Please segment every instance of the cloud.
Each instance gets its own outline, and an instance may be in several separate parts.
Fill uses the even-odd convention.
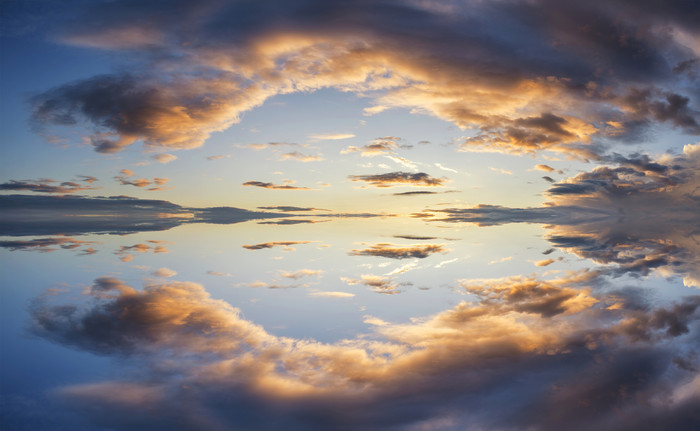
[[[609,210],[581,207],[576,206],[558,207],[510,208],[497,205],[490,205],[480,204],[472,208],[461,208],[431,209],[415,215],[430,221],[474,223],[480,226],[493,226],[508,223],[544,223],[571,224],[598,218],[603,219],[608,219],[613,216]]]
[[[157,191],[166,190],[165,186],[169,180],[169,178],[161,178],[155,177],[150,180],[146,178],[132,178],[136,175],[130,169],[122,169],[119,174],[113,178],[122,185],[129,185],[141,188],[150,187],[146,190],[153,191]]]
[[[439,163],[434,163],[435,166],[442,170],[449,171],[449,172],[458,173],[458,171],[454,169],[446,167]]]
[[[446,265],[452,263],[453,263],[459,260],[458,258],[454,258],[449,260],[443,261],[435,265],[434,268],[441,268]]]
[[[300,187],[289,185],[291,184],[276,185],[272,183],[268,183],[257,181],[248,181],[242,184],[245,186],[252,186],[269,189],[278,190],[313,190],[306,187]]]
[[[44,193],[74,193],[80,191],[99,189],[101,187],[93,187],[82,185],[73,181],[68,181],[60,182],[49,179],[40,179],[38,180],[13,180],[0,184],[0,190],[15,191],[28,191]],[[95,180],[94,177],[88,177],[90,185]],[[86,181],[85,179],[80,181]]]
[[[168,268],[164,267],[163,267],[151,273],[155,276],[158,277],[168,278],[177,275],[177,272]]]
[[[97,152],[109,154],[118,152],[138,141],[142,142],[149,147],[175,149],[189,149],[201,146],[213,132],[225,130],[239,120],[235,113],[236,105],[243,111],[263,103],[265,96],[250,91],[242,92],[235,80],[221,79],[200,80],[182,75],[168,77],[172,80],[167,84],[155,76],[137,76],[128,74],[98,76],[52,89],[32,98],[33,110],[33,121],[37,124],[73,125],[84,119],[94,124],[98,130],[87,138]]]
[[[208,155],[207,160],[217,160],[226,158],[230,158],[232,156],[228,155],[212,155],[214,156],[209,156]]]
[[[394,193],[391,195],[398,196],[407,196],[422,195],[426,195],[439,194],[443,192],[425,191],[410,191],[408,192],[402,192]]]
[[[416,215],[430,221],[475,223],[481,226],[499,225],[505,223],[540,223],[546,225],[547,232],[546,239],[554,246],[608,267],[606,271],[611,275],[647,276],[652,273],[682,276],[687,286],[699,285],[700,249],[697,244],[698,211],[700,207],[700,199],[697,195],[700,166],[700,145],[685,145],[683,154],[674,156],[668,154],[653,158],[647,155],[636,154],[626,157],[616,154],[605,157],[617,166],[599,166],[588,172],[583,172],[553,185],[547,192],[550,201],[545,206],[533,208],[511,208],[489,205],[480,205],[470,208],[431,209]],[[551,263],[549,259],[537,263]]]
[[[140,199],[124,196],[102,197],[63,196],[0,195],[0,205],[3,209],[0,213],[0,235],[73,235],[93,233],[110,233],[122,235],[137,232],[166,230],[185,223],[231,224],[254,220],[274,219],[284,217],[292,217],[292,214],[253,211],[232,207],[216,207],[202,208],[184,207],[164,200]],[[338,218],[394,217],[394,214],[376,213],[329,213],[314,213],[315,220],[299,220],[287,218],[276,224],[316,223]],[[279,210],[289,209],[298,207],[280,207]],[[328,211],[317,207],[316,211]]]
[[[293,272],[287,271],[280,271],[280,274],[282,277],[297,280],[301,278],[313,276],[319,276],[325,271],[321,270],[301,269],[302,270],[292,271]]]
[[[83,175],[77,175],[77,178],[81,181],[86,182],[90,184],[92,184],[98,180],[97,178],[93,176]]]
[[[417,171],[418,169],[417,163],[402,157],[387,155],[386,157],[391,160],[400,165],[412,170]]]
[[[324,221],[305,219],[278,219],[280,220],[266,221],[262,222],[258,222],[258,224],[264,224],[285,225],[308,224],[312,224],[325,222],[330,220],[322,220]]]
[[[391,271],[386,274],[387,276],[391,276],[399,274],[402,274],[410,271],[416,269],[418,262],[414,261],[415,262],[410,262],[395,269]]]
[[[285,153],[279,156],[281,160],[291,160],[289,159],[296,160],[302,162],[306,162],[321,161],[325,159],[319,155],[315,156],[309,155],[304,154],[296,151],[293,152]]]
[[[695,422],[700,397],[692,387],[694,368],[680,365],[697,338],[700,296],[689,296],[670,304],[648,303],[635,291],[598,292],[585,286],[596,277],[586,273],[550,280],[525,277],[460,282],[461,287],[478,299],[474,302],[461,302],[448,309],[400,324],[365,315],[372,332],[332,343],[275,336],[243,317],[240,310],[224,301],[213,299],[200,284],[174,281],[147,284],[138,290],[113,277],[97,278],[85,295],[41,296],[31,304],[31,333],[64,346],[101,355],[113,356],[141,370],[128,378],[64,386],[54,392],[69,406],[101,426],[114,429],[159,428],[190,430],[206,424],[209,429],[245,428],[274,429],[282,419],[288,429],[320,430],[346,428],[375,430],[417,427],[450,417],[452,425],[483,429],[532,428],[553,431],[568,423],[577,431],[593,426],[650,431],[671,423],[683,430]],[[351,297],[347,292],[319,291],[312,296]],[[172,399],[188,398],[182,409],[171,409]],[[619,301],[619,308],[604,307],[611,300]],[[665,402],[654,402],[663,394]]]
[[[432,240],[439,239],[436,237],[420,236],[412,235],[395,235],[392,237],[397,238],[411,240]]]
[[[169,250],[163,245],[156,241],[149,241],[151,244],[140,243],[129,246],[120,246],[114,253],[115,255],[120,256],[120,261],[127,262],[133,261],[134,257],[134,253],[146,253],[151,252],[155,254],[165,253],[169,253]],[[154,275],[162,277],[167,277],[176,275],[178,273],[166,268],[161,268],[154,273]],[[169,273],[168,271],[174,272],[170,275],[164,275]]]
[[[81,247],[93,244],[98,244],[97,242],[80,240],[70,237],[55,237],[51,238],[40,238],[28,240],[12,240],[0,241],[0,247],[8,249],[11,251],[17,251],[21,250],[28,251],[38,251],[43,253],[55,251],[60,249],[69,250],[81,251],[81,254],[94,254],[96,251],[90,247],[80,250]],[[59,248],[52,248],[56,246]]]
[[[4,235],[40,235],[102,233],[126,234],[143,231],[158,231],[165,230],[186,222],[191,222],[195,219],[192,210],[166,201],[139,199],[121,196],[117,197],[50,196],[15,195],[2,195],[0,199],[0,204],[4,210],[0,212],[0,231]],[[244,211],[242,215],[251,215]]]
[[[512,260],[513,258],[512,256],[508,256],[500,259],[489,261],[489,265],[499,263],[507,262]]]
[[[442,187],[445,179],[435,178],[425,173],[390,172],[392,173],[369,175],[353,175],[349,176],[351,181],[362,181],[379,188],[385,188],[406,185],[428,187]]]
[[[365,116],[369,116],[377,114],[382,112],[388,109],[388,107],[386,106],[376,105],[378,106],[375,106],[364,108],[363,113]]]
[[[445,253],[444,245],[435,244],[403,246],[386,243],[380,243],[361,250],[356,249],[350,251],[349,254],[355,256],[376,256],[396,259],[417,258],[422,259],[428,257],[432,254],[437,253]]]
[[[513,175],[513,172],[499,168],[489,167],[489,169],[495,172],[497,172],[508,175]]]
[[[599,301],[591,295],[591,289],[579,286],[591,281],[591,277],[584,276],[580,282],[573,277],[569,279],[559,279],[552,281],[546,281],[531,277],[515,277],[491,280],[461,281],[460,286],[470,293],[478,295],[484,302],[494,306],[503,306],[521,312],[538,314],[544,317],[550,317],[560,314],[575,314],[591,307]]]
[[[387,136],[389,137],[375,138],[370,145],[368,144],[361,147],[350,146],[340,151],[341,154],[346,154],[359,152],[362,157],[371,157],[388,154],[399,148],[398,142],[400,138]]]
[[[401,285],[390,278],[383,276],[367,274],[364,274],[358,279],[346,277],[341,277],[341,281],[343,281],[349,285],[363,285],[369,287],[374,291],[378,293],[389,294],[395,294],[400,293],[399,289]]]
[[[262,281],[258,280],[247,284],[248,287],[255,288],[279,289],[283,289],[296,288],[300,286],[296,285],[284,285],[269,283]]]
[[[321,291],[317,292],[313,292],[309,293],[309,296],[316,297],[339,298],[351,298],[355,296],[355,294],[350,293],[346,292],[334,291]]]
[[[696,27],[687,18],[693,11],[679,1],[666,6],[644,3],[617,2],[613,7],[603,7],[598,0],[584,5],[547,0],[533,3],[449,4],[450,13],[416,3],[365,2],[344,6],[313,1],[309,3],[290,3],[273,15],[252,4],[215,2],[205,11],[193,5],[178,5],[178,14],[164,16],[164,5],[97,5],[83,11],[63,29],[62,42],[111,51],[111,55],[129,63],[131,72],[97,76],[58,86],[31,98],[35,126],[72,126],[86,121],[93,131],[88,138],[97,151],[111,154],[137,142],[160,148],[193,148],[201,145],[214,132],[225,130],[239,121],[241,115],[277,95],[331,88],[371,98],[365,115],[397,107],[438,118],[476,132],[462,141],[462,149],[530,153],[547,150],[596,159],[602,146],[637,135],[656,126],[676,128],[690,134],[700,133],[692,89],[698,78],[690,72],[698,54],[691,49]],[[311,135],[312,139],[350,138],[351,133]],[[199,16],[185,29],[178,25],[183,16]],[[222,23],[243,20],[247,25],[227,27]],[[352,18],[340,23],[335,19],[340,13]]]
[[[329,210],[311,207],[307,207],[285,206],[266,206],[262,207],[257,207],[258,209],[271,210],[286,212],[301,212],[322,211],[329,211]]]
[[[276,247],[281,246],[287,251],[292,251],[296,249],[290,246],[301,244],[307,244],[313,241],[275,241],[273,242],[269,242],[252,245],[243,245],[243,247],[249,250],[257,250]]]
[[[340,140],[352,138],[356,136],[355,134],[345,133],[338,133],[334,134],[314,134],[309,136],[310,139],[317,140]]]
[[[160,163],[165,164],[169,163],[177,159],[177,156],[171,154],[165,153],[160,153],[155,155],[154,154],[153,159],[154,159]]]
[[[555,170],[555,169],[547,165],[541,164],[537,164],[535,167],[535,169],[547,172],[551,172]]]
[[[274,149],[279,148],[285,146],[298,146],[298,144],[296,143],[280,142],[270,142],[263,144],[257,143],[246,145],[245,147],[253,149],[257,151],[269,148],[273,148]]]

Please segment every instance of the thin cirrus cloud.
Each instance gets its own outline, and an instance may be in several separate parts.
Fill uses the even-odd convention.
[[[386,188],[400,186],[436,187],[442,187],[446,180],[444,179],[431,177],[428,173],[424,173],[389,172],[391,173],[368,175],[349,175],[350,181],[359,182],[364,182],[372,186],[380,188]]]
[[[697,337],[700,295],[689,296],[675,303],[658,304],[637,290],[597,290],[586,286],[599,284],[598,274],[578,273],[563,278],[546,280],[530,277],[459,281],[459,287],[477,299],[401,324],[365,315],[373,333],[333,343],[276,336],[244,317],[239,309],[224,301],[213,299],[200,284],[174,281],[147,284],[138,290],[113,277],[97,278],[84,295],[53,294],[40,296],[31,303],[31,334],[61,345],[138,364],[141,372],[136,376],[63,386],[54,394],[97,424],[119,430],[133,429],[134,416],[141,426],[158,429],[188,430],[203,422],[220,429],[250,428],[273,429],[284,419],[286,429],[316,431],[346,427],[379,431],[389,422],[396,429],[441,422],[447,416],[467,428],[502,429],[523,427],[551,431],[567,426],[579,431],[591,426],[651,431],[672,423],[677,429],[693,429],[700,397],[692,388],[695,369],[685,348]],[[310,292],[317,297],[351,297],[351,292]],[[676,393],[673,403],[655,403],[659,393]],[[187,398],[189,408],[171,409],[173,399]],[[512,400],[507,403],[483,404],[483,397]],[[396,414],[410,405],[412,415]]]
[[[439,163],[434,163],[435,166],[442,170],[455,173],[458,173],[458,171],[454,169],[447,167]]]

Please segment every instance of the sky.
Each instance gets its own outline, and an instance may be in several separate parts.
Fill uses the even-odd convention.
[[[686,430],[700,426],[700,48],[700,9],[691,1],[416,0],[86,1],[1,0],[0,7],[0,252],[2,259],[0,428],[16,430],[408,430]]]

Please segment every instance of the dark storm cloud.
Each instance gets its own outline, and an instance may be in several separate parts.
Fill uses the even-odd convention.
[[[436,314],[402,323],[387,322],[369,315],[364,320],[374,328],[371,337],[362,336],[332,344],[275,336],[243,317],[240,310],[223,301],[213,299],[200,284],[183,282],[151,283],[138,290],[113,277],[98,278],[83,296],[43,295],[31,305],[31,333],[46,340],[94,354],[112,356],[139,367],[139,373],[127,379],[78,384],[59,389],[55,394],[101,427],[122,430],[166,428],[179,431],[206,429],[319,430],[363,429],[374,431],[447,427],[490,430],[530,428],[539,430],[636,429],[649,431],[670,426],[689,430],[697,423],[700,398],[694,389],[696,362],[700,296],[690,296],[671,304],[633,303],[639,292],[616,292],[616,296],[593,296],[586,284],[594,280],[590,275],[581,274],[568,278],[547,280],[513,278],[463,284],[477,297],[477,303],[462,302]],[[347,280],[382,290],[388,285],[369,277]],[[628,298],[617,307],[601,306],[621,296]],[[172,409],[172,401],[188,399],[182,408]]]
[[[44,193],[60,193],[58,194],[74,193],[79,191],[99,189],[101,187],[93,187],[82,185],[73,181],[60,182],[49,179],[41,179],[37,180],[13,180],[0,184],[0,190],[15,191],[28,191]]]
[[[385,188],[406,185],[426,187],[441,187],[446,180],[432,177],[426,173],[422,173],[390,172],[390,173],[371,175],[352,175],[348,177],[351,181],[362,181],[379,188]]]
[[[375,256],[396,259],[418,258],[421,259],[428,257],[432,254],[437,253],[442,253],[447,251],[443,245],[438,244],[418,245],[404,246],[385,243],[379,243],[362,250],[356,249],[349,252],[350,255],[357,256]]]
[[[243,186],[252,186],[269,189],[278,190],[313,190],[306,187],[301,187],[293,186],[288,184],[278,185],[271,183],[262,182],[258,181],[250,181],[243,183]]]

